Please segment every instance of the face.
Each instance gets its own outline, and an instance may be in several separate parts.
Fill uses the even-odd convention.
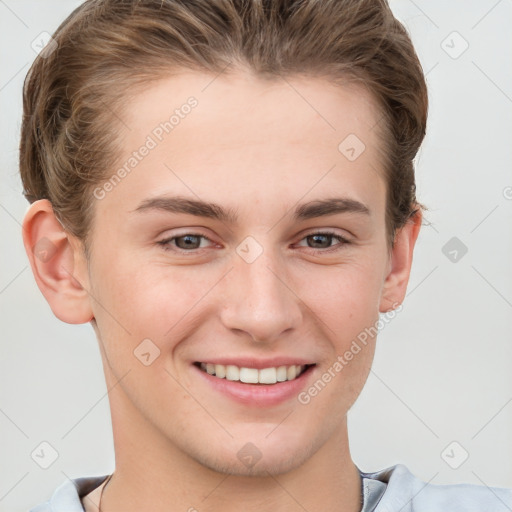
[[[320,448],[333,444],[369,374],[376,340],[368,336],[349,360],[345,356],[362,332],[376,324],[391,266],[385,231],[385,183],[382,177],[380,142],[373,129],[378,119],[376,104],[362,89],[335,86],[310,78],[264,81],[241,72],[214,77],[191,72],[163,79],[129,99],[121,118],[127,127],[119,135],[123,148],[116,177],[96,189],[87,283],[109,387],[118,384],[111,397],[114,428],[140,430],[207,467],[237,475],[289,471],[311,458]],[[251,467],[245,454],[261,459]]]

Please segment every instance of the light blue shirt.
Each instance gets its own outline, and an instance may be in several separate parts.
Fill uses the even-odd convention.
[[[362,493],[363,503],[361,512],[512,512],[512,489],[484,486],[473,484],[463,484],[441,485],[429,484],[417,478],[401,463],[376,472],[368,473],[359,470],[362,480]],[[65,481],[54,492],[50,500],[30,510],[29,512],[85,512],[80,498],[91,492],[102,483],[109,475],[77,478]]]

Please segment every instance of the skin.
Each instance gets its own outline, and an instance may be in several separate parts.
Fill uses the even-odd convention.
[[[374,128],[380,116],[371,95],[356,86],[336,87],[320,79],[292,77],[265,82],[242,70],[216,77],[191,71],[160,80],[128,100],[122,116],[125,125],[120,166],[156,127],[193,94],[199,103],[115,188],[94,204],[90,260],[86,261],[80,243],[62,228],[46,199],[32,204],[24,220],[24,241],[37,283],[57,318],[69,323],[91,322],[97,335],[110,399],[117,468],[102,497],[102,511],[189,510],[213,511],[312,510],[359,512],[360,508],[360,477],[349,451],[346,415],[362,390],[373,361],[376,338],[369,338],[366,346],[306,405],[294,398],[266,409],[232,401],[199,378],[191,363],[221,356],[300,356],[316,364],[305,388],[317,380],[349,347],[358,334],[375,324],[382,313],[403,302],[409,277],[414,247],[422,221],[419,213],[397,233],[394,249],[387,248],[385,228],[385,183],[382,177],[380,140]],[[212,201],[238,212],[238,224],[160,210],[135,211],[144,199],[168,194]],[[365,204],[371,213],[344,213],[298,221],[291,217],[296,204],[335,196],[349,197]],[[355,161],[349,161],[337,148],[347,134],[355,134],[367,147]],[[235,250],[248,235],[256,239],[264,252],[249,264]],[[145,338],[153,341],[161,354],[147,367],[133,353]],[[249,442],[262,454],[253,467],[244,466],[236,453]],[[32,247],[44,237],[51,241],[56,252],[47,262],[34,256]],[[165,247],[157,242],[188,233],[198,233],[211,239],[194,239],[191,250],[175,239]],[[316,240],[309,235],[328,228],[351,241],[347,245],[326,237]]]

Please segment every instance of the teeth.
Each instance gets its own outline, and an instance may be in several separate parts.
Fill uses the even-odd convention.
[[[282,366],[278,367],[276,372],[277,376],[277,381],[279,382],[286,381],[287,379],[287,367],[285,366]]]
[[[276,368],[266,368],[264,369],[260,369],[259,372],[259,383],[266,384],[275,384],[277,381],[277,372]]]
[[[235,381],[239,381],[240,379],[240,371],[238,367],[233,365],[227,365],[226,368],[226,379],[228,380]]]
[[[225,378],[226,376],[226,367],[223,365],[218,364],[216,365],[215,366],[215,375],[220,378]]]
[[[246,383],[258,383],[258,369],[248,368],[241,367],[239,375],[240,375],[240,381]]]
[[[206,363],[200,363],[200,368],[204,371],[219,378],[225,378],[231,381],[240,381],[244,383],[258,384],[274,384],[277,382],[281,382],[293,380],[299,376],[303,372],[306,367],[305,365],[297,365],[273,367],[259,369],[243,367],[238,367],[234,365],[226,365]]]

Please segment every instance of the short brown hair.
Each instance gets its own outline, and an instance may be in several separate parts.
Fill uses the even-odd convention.
[[[52,35],[57,45],[53,52],[39,55],[25,77],[20,150],[20,169],[25,196],[30,202],[44,198],[52,203],[55,213],[67,230],[87,244],[93,211],[92,187],[107,178],[118,157],[119,141],[113,137],[117,108],[122,108],[122,100],[139,86],[168,75],[171,69],[187,69],[219,73],[232,64],[248,67],[261,77],[276,77],[297,74],[341,80],[354,80],[366,87],[381,106],[384,176],[387,184],[386,219],[388,245],[392,248],[396,231],[423,206],[417,201],[413,161],[425,135],[428,104],[426,83],[420,63],[406,30],[395,18],[385,0],[125,0],[88,0],[73,11]]]

